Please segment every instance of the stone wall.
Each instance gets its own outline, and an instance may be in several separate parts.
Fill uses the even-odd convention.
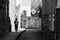
[[[45,30],[45,29],[49,29],[49,27],[52,27],[48,25],[51,25],[51,23],[49,23],[50,22],[49,19],[51,19],[51,18],[49,18],[49,15],[51,15],[54,14],[55,15],[56,14],[56,0],[43,0],[42,2],[44,3],[42,3],[42,31],[44,29]],[[51,16],[52,18],[53,16]],[[52,22],[52,21],[51,22]]]
[[[40,28],[41,26],[41,19],[37,17],[32,17],[32,19],[31,17],[29,21],[28,19],[28,29],[29,27],[34,28]]]

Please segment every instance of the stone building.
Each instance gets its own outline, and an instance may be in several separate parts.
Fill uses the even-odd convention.
[[[41,18],[36,17],[32,17],[32,16],[29,17],[25,16],[27,17],[22,16],[21,19],[22,17],[21,22],[21,24],[22,28],[33,29],[41,29]]]

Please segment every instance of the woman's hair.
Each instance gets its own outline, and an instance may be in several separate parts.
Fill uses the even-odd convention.
[[[16,19],[17,21],[17,18]]]

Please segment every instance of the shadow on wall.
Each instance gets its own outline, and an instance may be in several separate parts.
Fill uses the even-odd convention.
[[[9,24],[7,20],[6,13],[6,5],[10,2],[7,0],[0,0],[0,38],[1,38],[8,33],[9,29]]]

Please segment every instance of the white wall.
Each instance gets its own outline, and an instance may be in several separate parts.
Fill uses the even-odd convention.
[[[57,0],[57,8],[60,8],[60,0]]]
[[[31,7],[36,7],[40,4],[42,7],[42,0],[31,0]]]
[[[11,31],[14,32],[15,32],[15,28],[14,23],[16,11],[15,5],[15,1],[14,3],[15,0],[9,0],[10,4],[9,2],[9,15],[11,22]]]
[[[31,16],[31,0],[22,0],[21,7],[20,5],[21,10],[26,10],[27,12],[27,16]]]
[[[26,10],[27,12],[27,16],[31,16],[31,0],[20,0],[16,1],[18,6],[20,3],[20,10],[18,11],[22,12],[22,10]]]

